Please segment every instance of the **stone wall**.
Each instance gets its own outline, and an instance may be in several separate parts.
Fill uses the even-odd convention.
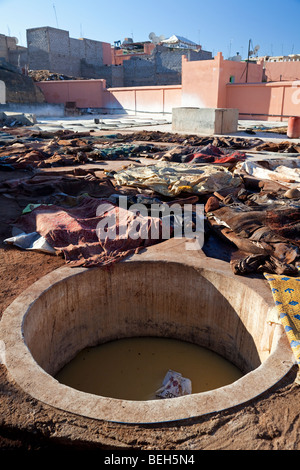
[[[0,66],[0,81],[4,81],[6,88],[6,103],[41,103],[45,102],[44,96],[40,89],[37,87],[31,78],[20,73],[15,72],[7,69]]]
[[[129,60],[124,61],[122,65],[116,65],[97,67],[90,64],[83,60],[81,62],[81,66],[82,76],[96,79],[100,78],[106,80],[107,88],[118,87],[155,86],[181,85],[182,59],[183,55],[188,56],[189,60],[194,61],[211,59],[212,53],[205,51],[192,51],[173,49],[162,46],[157,46],[151,55],[139,57],[134,56]]]
[[[28,55],[29,59],[29,70],[48,70],[53,73],[57,73],[80,78],[105,79],[108,87],[122,87],[176,85],[181,83],[182,56],[186,55],[190,61],[212,59],[212,54],[207,51],[202,51],[179,49],[173,49],[163,46],[157,46],[150,55],[141,57],[133,57],[129,60],[124,61],[123,65],[111,65],[112,57],[109,44],[87,39],[71,39],[68,32],[54,28],[45,27],[27,30]]]
[[[17,38],[13,37],[6,36],[0,33],[0,58],[4,59],[8,62],[21,69],[26,67],[28,59],[27,48],[20,46],[18,46],[17,42]]]
[[[29,64],[29,68],[38,70],[40,69],[44,69],[48,70],[50,65],[49,48],[49,43],[48,34],[46,29],[42,30],[32,29],[27,31],[28,58]]]
[[[86,39],[74,39],[69,37],[68,31],[61,30],[56,28],[44,27],[42,28],[36,28],[27,30],[28,55],[29,69],[34,70],[46,70],[67,75],[86,78],[95,78],[85,74],[87,70],[81,67],[82,63],[86,63],[88,66],[97,67],[104,65],[109,59],[103,52],[104,48],[110,47],[107,43]],[[111,65],[111,56],[109,63]]]
[[[98,79],[100,78],[105,80],[107,88],[116,87],[124,87],[124,70],[123,66],[118,65],[102,66],[96,66],[89,64],[84,60],[81,60],[81,69],[82,77],[89,77],[93,79]]]
[[[147,86],[176,85],[181,84],[182,72],[182,56],[187,56],[189,61],[207,60],[212,58],[212,54],[209,52],[200,50],[200,51],[177,49],[170,49],[169,47],[161,46],[157,46],[148,58],[144,58],[132,57],[129,61],[125,61],[123,65],[124,71],[124,86],[128,87],[135,86]]]

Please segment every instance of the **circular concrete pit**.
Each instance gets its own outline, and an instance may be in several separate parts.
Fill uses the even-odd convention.
[[[42,278],[15,300],[5,312],[0,323],[0,338],[2,342],[2,359],[8,370],[9,375],[28,394],[38,400],[58,409],[93,419],[121,423],[153,423],[174,422],[232,408],[252,400],[278,383],[291,369],[295,363],[293,355],[282,326],[266,321],[274,306],[269,288],[263,280],[235,277],[226,263],[207,258],[201,253],[168,251],[164,253],[154,248],[153,254],[137,255],[130,260],[103,269],[61,268]],[[85,393],[59,383],[54,377],[59,370],[85,348],[118,339],[143,336],[173,338],[194,343],[216,352],[238,367],[245,375],[232,384],[210,391],[171,399],[143,401],[127,401]]]

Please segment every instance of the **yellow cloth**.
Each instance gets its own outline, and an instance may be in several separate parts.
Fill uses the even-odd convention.
[[[154,165],[138,166],[133,165],[116,173],[114,177],[118,185],[136,187],[147,188],[169,197],[177,196],[182,192],[186,192],[196,194],[210,194],[226,187],[240,187],[242,180],[239,175],[232,173],[224,167],[210,164],[206,165],[192,164],[171,162],[157,161]]]
[[[287,335],[291,347],[297,361],[297,364],[300,365],[300,277],[290,277],[282,275],[265,274],[264,275],[270,285],[275,303],[276,308],[278,312],[280,322],[283,326]]]

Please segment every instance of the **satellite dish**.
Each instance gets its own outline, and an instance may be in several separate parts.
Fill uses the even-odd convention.
[[[166,38],[162,35],[158,37],[155,33],[151,32],[149,35],[149,39],[153,42],[152,43],[156,45],[165,39]]]
[[[258,51],[259,51],[260,47],[259,45],[256,45],[254,49],[249,51],[249,56],[253,56],[257,55]]]

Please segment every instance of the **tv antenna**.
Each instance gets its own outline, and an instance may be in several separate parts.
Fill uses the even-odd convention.
[[[56,20],[57,28],[59,28],[57,15],[56,10],[55,4],[53,2],[53,7]]]
[[[257,57],[257,54],[261,46],[257,45],[253,48],[252,40],[251,39],[249,40],[248,51],[247,65],[246,76],[246,84],[248,81],[248,75],[249,61],[250,57],[255,56]],[[252,50],[251,48],[252,45]]]

